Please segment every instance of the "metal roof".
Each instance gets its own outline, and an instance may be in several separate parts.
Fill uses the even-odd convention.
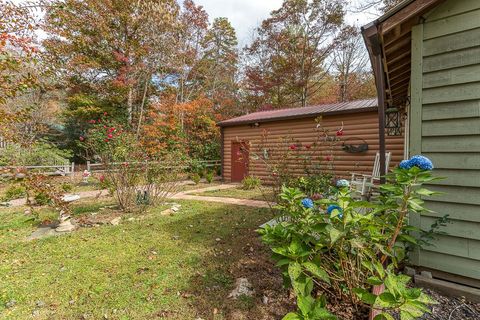
[[[376,110],[378,105],[376,97],[375,99],[368,99],[328,104],[324,104],[298,108],[291,108],[257,112],[226,120],[218,123],[218,125],[223,127],[244,124],[256,123],[301,118],[306,118],[328,114],[349,113],[362,112]]]

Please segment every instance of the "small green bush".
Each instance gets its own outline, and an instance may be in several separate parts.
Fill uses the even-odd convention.
[[[212,183],[214,178],[215,172],[213,171],[209,171],[205,173],[205,178],[207,182],[208,183]]]
[[[301,190],[305,194],[310,197],[317,195],[322,195],[323,197],[327,197],[333,193],[334,189],[333,184],[332,186],[333,175],[329,173],[321,173],[293,179],[286,184],[289,187],[297,188]]]
[[[199,184],[199,183],[201,179],[200,175],[197,173],[193,173],[195,174],[192,174],[191,178],[195,184]]]
[[[242,188],[245,190],[251,190],[261,185],[261,181],[259,178],[251,176],[246,176],[242,181]]]
[[[0,155],[0,166],[6,166],[14,164],[17,165],[50,165],[54,159],[60,163],[67,161],[72,156],[72,152],[67,150],[61,150],[52,144],[44,142],[37,142],[25,148],[15,144],[11,144],[4,149]]]
[[[36,204],[41,206],[46,205],[48,205],[51,201],[51,200],[47,194],[43,192],[39,192],[34,195],[34,199]]]
[[[16,184],[12,184],[5,192],[4,196],[0,199],[3,201],[8,201],[21,198],[25,196],[26,195],[26,191],[24,187],[20,185]]]
[[[73,189],[73,185],[71,183],[65,182],[61,184],[61,189],[66,192],[71,192]]]

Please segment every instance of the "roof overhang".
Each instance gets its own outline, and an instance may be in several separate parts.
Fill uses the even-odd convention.
[[[262,119],[252,120],[243,120],[235,121],[221,122],[217,123],[217,126],[222,127],[227,127],[243,125],[248,125],[258,123],[264,123],[281,121],[310,118],[316,118],[320,116],[327,116],[345,114],[350,114],[368,112],[377,111],[379,107],[375,106],[373,107],[369,107],[353,109],[337,111],[323,112],[314,113],[298,115],[277,117],[273,118]]]
[[[421,22],[423,15],[445,0],[405,0],[374,21],[362,27],[362,34],[369,54],[376,80],[378,82],[380,72],[384,72],[385,81],[384,88],[385,92],[386,104],[390,106],[404,103],[408,99],[410,79],[411,61],[411,31],[413,26]],[[379,70],[378,65],[375,61],[379,55],[377,54],[380,53],[383,70]]]

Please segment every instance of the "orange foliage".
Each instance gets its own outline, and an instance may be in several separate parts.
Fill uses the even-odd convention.
[[[185,103],[177,103],[171,98],[159,103],[152,105],[150,112],[147,115],[147,120],[142,129],[142,143],[147,151],[152,154],[156,154],[175,150],[185,153],[192,157],[205,159],[210,158],[217,158],[219,150],[219,129],[216,124],[220,117],[213,111],[213,103],[208,99],[202,97]]]

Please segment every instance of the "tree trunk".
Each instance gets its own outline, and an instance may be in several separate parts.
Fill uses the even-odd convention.
[[[136,139],[138,140],[143,117],[145,102],[148,89],[149,82],[150,78],[148,75],[146,78],[143,95],[142,100],[140,107],[140,112],[137,126]]]
[[[132,123],[133,115],[133,90],[131,86],[129,88],[127,101],[128,119],[128,123],[130,124]]]

